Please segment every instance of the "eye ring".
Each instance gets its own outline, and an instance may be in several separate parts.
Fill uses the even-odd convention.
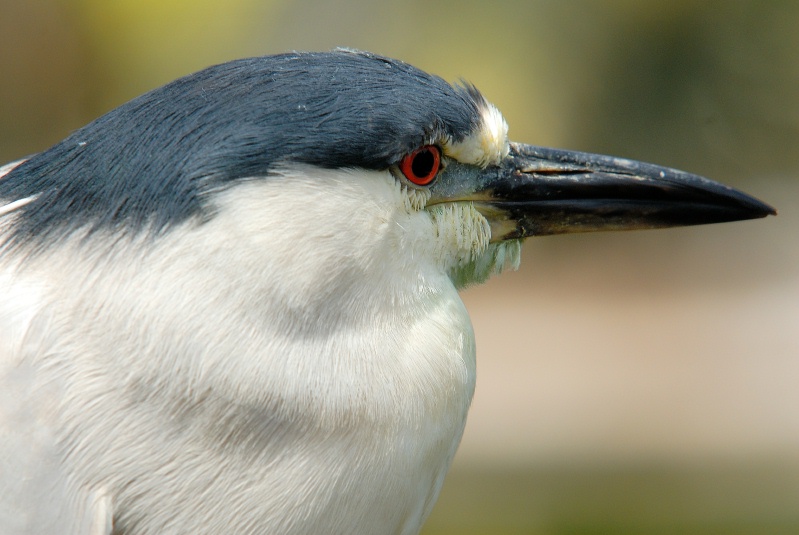
[[[426,145],[414,151],[402,158],[400,162],[399,167],[403,175],[412,183],[419,186],[427,186],[434,180],[441,167],[441,153],[439,148],[434,145]]]

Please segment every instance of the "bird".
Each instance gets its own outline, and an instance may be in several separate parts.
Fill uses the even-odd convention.
[[[114,109],[42,152],[0,168],[0,512],[0,532],[8,535],[303,534],[417,534],[431,511],[462,436],[475,385],[476,349],[472,325],[458,291],[520,264],[521,242],[528,237],[575,232],[656,228],[756,219],[777,213],[770,206],[738,190],[686,172],[627,159],[511,142],[504,116],[472,84],[448,82],[398,60],[349,48],[322,52],[296,52],[234,60],[185,76]]]

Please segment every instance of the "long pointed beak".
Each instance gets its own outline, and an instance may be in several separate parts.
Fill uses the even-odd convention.
[[[491,224],[493,242],[530,236],[606,230],[628,230],[705,224],[759,218],[777,213],[774,208],[740,191],[704,178],[677,170],[620,158],[511,143],[509,155],[498,166],[480,169],[456,163],[447,167],[439,178],[430,202],[471,201]]]

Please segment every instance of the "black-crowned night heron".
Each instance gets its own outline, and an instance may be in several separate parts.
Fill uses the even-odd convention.
[[[738,191],[684,172],[622,159],[509,143],[504,117],[471,86],[456,87],[401,62],[361,52],[340,50],[329,53],[297,53],[234,61],[185,77],[119,107],[42,153],[4,167],[0,173],[0,427],[0,531],[4,534],[416,534],[433,506],[463,431],[475,381],[475,347],[471,324],[457,290],[518,264],[522,237],[580,231],[661,227],[759,218],[775,212],[772,208]]]

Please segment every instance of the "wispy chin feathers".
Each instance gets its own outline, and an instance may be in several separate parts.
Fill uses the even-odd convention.
[[[515,240],[490,243],[491,235],[490,225],[483,215],[470,203],[446,203],[431,207],[430,211],[436,230],[439,251],[437,255],[444,268],[457,288],[461,288],[474,284],[482,283],[493,275],[498,274],[507,268],[517,269],[520,262],[521,240]]]

